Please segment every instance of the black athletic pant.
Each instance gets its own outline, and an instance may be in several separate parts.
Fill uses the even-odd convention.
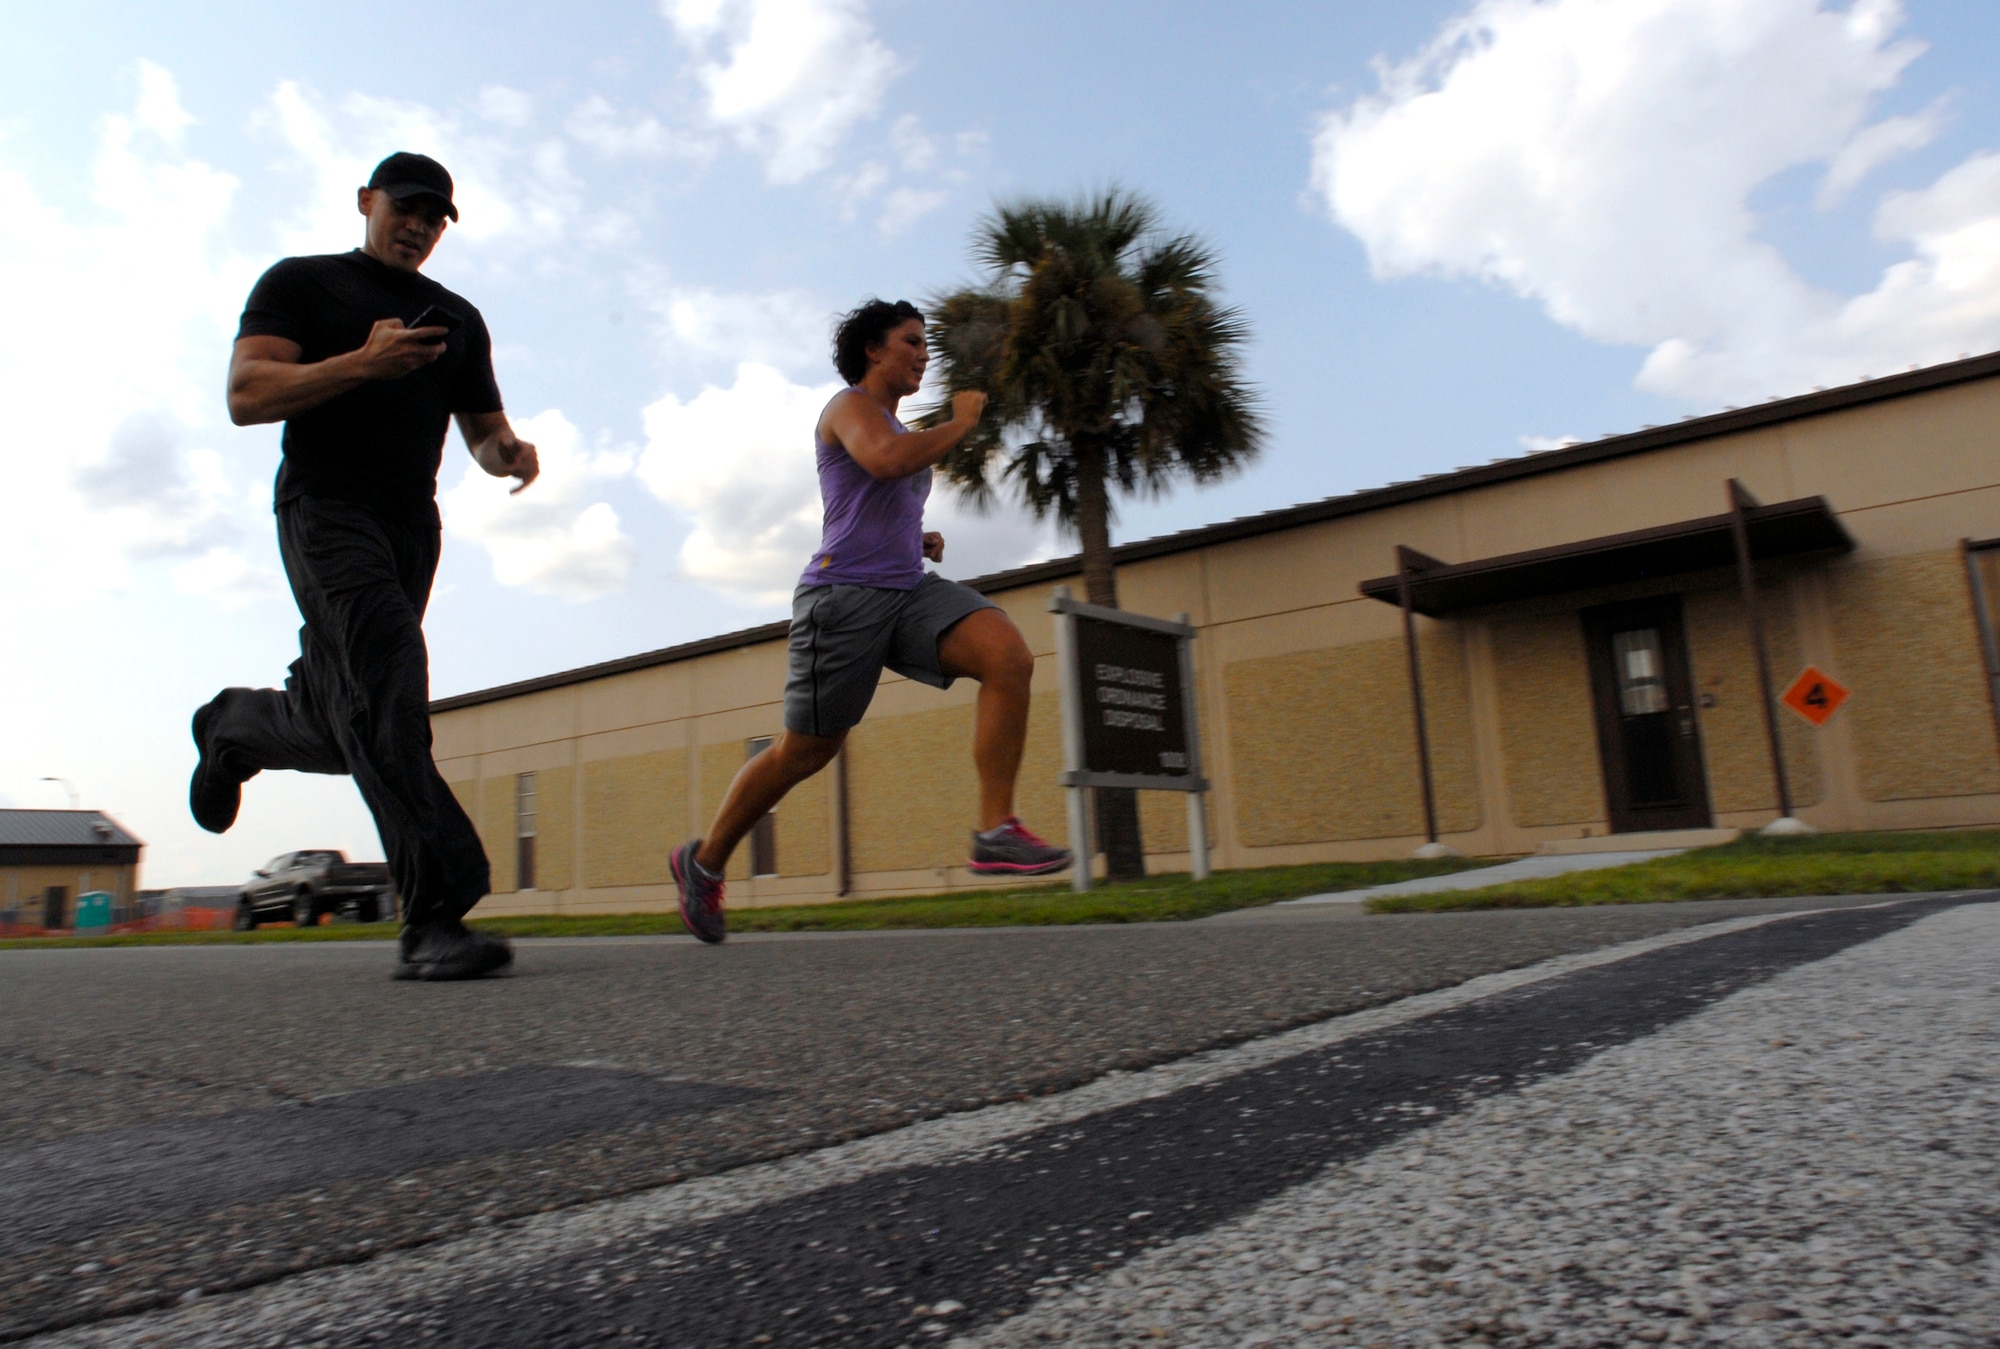
[[[427,651],[421,626],[439,556],[440,534],[435,522],[408,522],[353,503],[303,496],[278,507],[278,536],[283,563],[302,616],[301,651],[283,690],[230,689],[222,695],[210,729],[210,751],[224,768],[246,778],[262,768],[352,775],[376,823],[407,922],[462,917],[491,888],[488,861],[472,824],[436,768],[431,753]]]

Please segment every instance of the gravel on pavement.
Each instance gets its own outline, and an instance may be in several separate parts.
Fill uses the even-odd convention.
[[[1054,1343],[1077,1346],[1440,1345],[1993,1345],[2000,1330],[2000,905],[1961,907],[1736,993],[1706,1012],[1391,1144],[1267,1202],[1247,1216],[1149,1253],[982,1333],[956,1341],[957,1349],[1000,1349]]]

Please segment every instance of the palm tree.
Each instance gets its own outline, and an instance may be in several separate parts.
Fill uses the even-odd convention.
[[[1154,207],[1142,197],[1115,187],[1095,197],[1002,204],[976,226],[972,249],[985,281],[932,300],[931,343],[942,378],[941,415],[955,392],[978,389],[988,395],[987,416],[941,466],[948,479],[981,506],[1010,488],[1043,520],[1051,514],[1079,539],[1086,599],[1116,608],[1118,592],[1111,553],[1112,493],[1158,495],[1179,477],[1212,483],[1255,457],[1263,436],[1254,396],[1239,377],[1238,351],[1247,334],[1238,314],[1216,302],[1215,254],[1192,236],[1164,236]],[[1135,798],[1129,790],[1099,790],[1097,815],[1110,873],[1117,878],[1144,874]]]

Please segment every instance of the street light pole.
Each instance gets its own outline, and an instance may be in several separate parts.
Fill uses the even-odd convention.
[[[76,789],[68,779],[54,776],[44,776],[39,780],[58,783],[64,788],[68,795],[70,803],[70,809],[75,810],[79,808],[80,797]]]

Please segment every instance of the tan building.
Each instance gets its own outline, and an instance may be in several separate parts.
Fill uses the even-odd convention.
[[[142,842],[105,814],[84,810],[8,810],[0,810],[0,931],[27,929],[61,929],[73,926],[77,896],[102,892],[110,895],[114,914],[130,913],[135,900]]]
[[[1588,836],[1709,826],[1760,826],[1778,816],[1778,793],[1733,530],[1731,480],[1758,503],[1742,511],[1769,669],[1779,694],[1810,665],[1850,694],[1822,727],[1787,709],[1775,718],[1795,815],[1822,829],[1895,829],[2000,824],[2000,745],[1994,700],[2000,579],[2000,545],[2000,353],[1291,508],[1118,548],[1121,603],[1141,613],[1193,615],[1215,865],[1223,868],[1406,855],[1426,840],[1424,758],[1441,841],[1469,855],[1517,854]],[[434,703],[438,763],[480,826],[495,867],[490,911],[616,912],[669,906],[668,850],[703,828],[744,757],[780,729],[785,627],[776,624]],[[981,884],[962,869],[975,799],[969,752],[974,688],[965,682],[945,694],[889,675],[839,764],[790,796],[732,866],[732,905],[787,903]],[[1052,837],[1063,833],[1050,593],[1078,573],[1068,558],[974,581],[1013,616],[1039,658],[1020,805],[1024,819]],[[1181,801],[1141,795],[1150,867],[1187,867]],[[1421,754],[1402,603],[1407,591],[1428,754]]]

